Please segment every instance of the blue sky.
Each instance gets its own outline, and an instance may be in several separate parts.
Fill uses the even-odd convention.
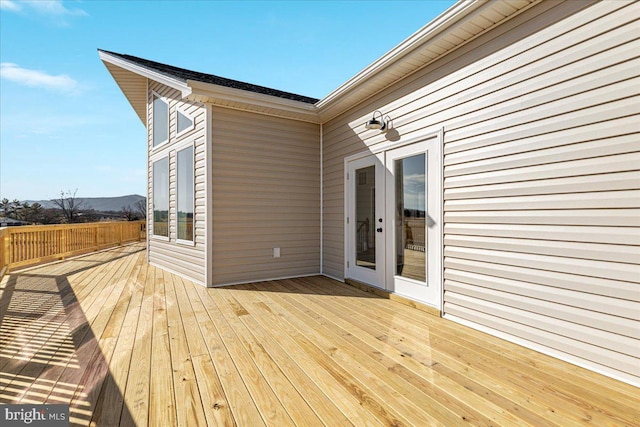
[[[451,6],[455,1],[354,1],[288,1],[278,2],[256,1],[219,2],[215,1],[45,1],[0,0],[0,198],[19,199],[50,199],[69,189],[84,197],[103,197],[145,193],[145,129],[98,57],[98,48],[137,56],[173,65],[309,96],[322,98]]]

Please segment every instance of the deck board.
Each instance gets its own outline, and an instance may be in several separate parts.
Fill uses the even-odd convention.
[[[0,281],[0,403],[70,403],[72,425],[183,426],[258,426],[262,425],[337,426],[432,425],[525,426],[640,425],[639,389],[385,298],[319,276],[207,289],[147,264],[141,245],[131,245],[11,273]]]

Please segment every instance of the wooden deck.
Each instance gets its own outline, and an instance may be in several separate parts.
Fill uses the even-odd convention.
[[[640,426],[640,390],[585,370],[323,277],[302,278],[208,290],[146,264],[144,251],[138,243],[6,275],[0,284],[0,403],[71,403],[72,425],[197,426],[234,425],[243,426],[441,425]]]

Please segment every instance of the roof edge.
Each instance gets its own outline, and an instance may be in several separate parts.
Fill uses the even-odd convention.
[[[374,62],[359,72],[336,89],[315,104],[321,109],[337,101],[344,95],[352,91],[367,81],[373,76],[383,72],[386,68],[399,60],[422,45],[436,37],[449,27],[470,14],[487,3],[488,0],[472,0],[466,1],[462,0],[452,6],[433,20],[410,36],[391,50]]]
[[[98,53],[102,61],[110,63],[119,67],[143,76],[166,85],[180,91],[183,97],[187,97],[191,94],[192,90],[188,85],[176,79],[174,79],[147,68],[121,58],[107,51],[98,48]]]

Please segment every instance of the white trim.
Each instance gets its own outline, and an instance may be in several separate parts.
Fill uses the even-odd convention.
[[[183,98],[191,94],[192,91],[190,87],[184,83],[180,81],[154,71],[103,51],[98,51],[101,60],[107,62],[134,73],[163,84],[180,91]]]
[[[205,121],[204,125],[205,133],[205,222],[205,285],[210,287],[213,282],[213,256],[212,252],[213,244],[213,235],[212,231],[213,225],[213,185],[212,181],[213,173],[212,167],[213,163],[213,141],[212,137],[213,129],[213,117],[212,106],[209,104],[205,104]]]
[[[233,282],[228,282],[228,283],[212,285],[211,287],[218,288],[216,287],[221,287],[237,285],[246,284],[257,283],[271,281],[285,280],[292,279],[308,277],[320,276],[320,273],[312,273],[308,274],[302,275],[282,276],[278,277],[262,278],[253,280],[249,280]]]
[[[190,98],[201,102],[215,102],[212,100],[222,100],[243,103],[293,113],[304,115],[310,121],[316,123],[320,123],[318,115],[318,108],[313,104],[279,97],[271,95],[262,94],[241,89],[232,88],[193,80],[187,80],[187,84],[192,88],[193,92]]]
[[[326,277],[339,282],[342,283],[346,283],[345,280],[345,279],[338,278],[334,276],[325,273],[321,273],[322,276]]]
[[[495,329],[464,319],[451,314],[443,313],[442,317],[446,319],[470,328],[521,346],[572,364],[620,381],[632,385],[636,387],[640,387],[640,383],[632,376],[621,375],[619,371],[606,369],[606,367],[571,354],[554,349]]]
[[[170,171],[170,153],[166,153],[166,154],[162,156],[158,156],[157,159],[152,161],[151,168],[151,215],[152,220],[151,223],[151,237],[153,240],[170,241],[170,227],[169,229],[170,221],[171,206],[170,199],[171,192],[170,189],[171,182]],[[167,232],[167,236],[155,235],[154,206],[154,188],[155,171],[154,164],[166,158],[167,160],[167,189],[168,205]]]
[[[151,136],[151,151],[158,151],[164,146],[169,143],[171,138],[170,133],[170,122],[171,114],[170,107],[171,107],[169,99],[166,97],[161,95],[155,91],[151,91],[151,107],[152,125],[150,131],[148,125],[147,128]],[[155,107],[154,105],[156,98],[167,104],[167,139],[154,146],[155,129],[156,125],[155,114]]]
[[[323,125],[322,122],[319,126],[320,138],[320,274],[323,274],[324,268],[323,269],[324,258],[323,254],[324,246],[324,214],[323,203],[324,199],[323,195],[324,187],[323,178],[324,180],[323,167]]]
[[[195,129],[195,117],[192,115],[186,112],[184,107],[180,106],[176,106],[175,110],[176,118],[176,131],[175,140],[182,137],[190,132]],[[178,131],[178,115],[179,113],[183,115],[191,120],[191,126],[181,131]]]
[[[150,244],[151,228],[150,226],[152,218],[152,208],[150,211],[149,207],[152,197],[151,198],[152,183],[150,186],[149,182],[152,181],[152,173],[150,172],[152,163],[150,158],[151,154],[151,150],[149,149],[150,143],[149,139],[150,135],[148,125],[148,121],[150,110],[148,99],[149,93],[149,81],[148,77],[145,81],[146,88],[145,89],[145,108],[146,114],[145,119],[146,141],[146,165],[147,169],[146,180],[146,251],[146,260],[149,264],[150,256]]]
[[[187,246],[195,246],[195,233],[196,229],[195,225],[196,221],[195,209],[196,205],[195,189],[196,185],[195,168],[195,142],[196,138],[192,138],[175,147],[175,167],[176,171],[175,176],[175,215],[176,243]],[[193,209],[192,226],[193,240],[180,239],[178,236],[179,230],[179,162],[178,158],[179,152],[189,149],[190,147],[192,150],[192,183],[193,191],[192,195]]]
[[[429,41],[434,42],[444,35],[446,35],[445,29],[456,23],[479,7],[483,6],[483,2],[475,0],[471,1],[457,2],[440,15],[368,66],[344,83],[321,100],[316,105],[321,109],[332,103],[336,102],[344,95],[362,85],[391,65],[396,63],[413,51],[425,44]]]
[[[167,267],[165,264],[159,264],[155,262],[149,261],[149,265],[153,266],[162,270],[178,276],[192,282],[196,284],[204,287],[205,285],[203,282],[195,279],[177,271]]]

